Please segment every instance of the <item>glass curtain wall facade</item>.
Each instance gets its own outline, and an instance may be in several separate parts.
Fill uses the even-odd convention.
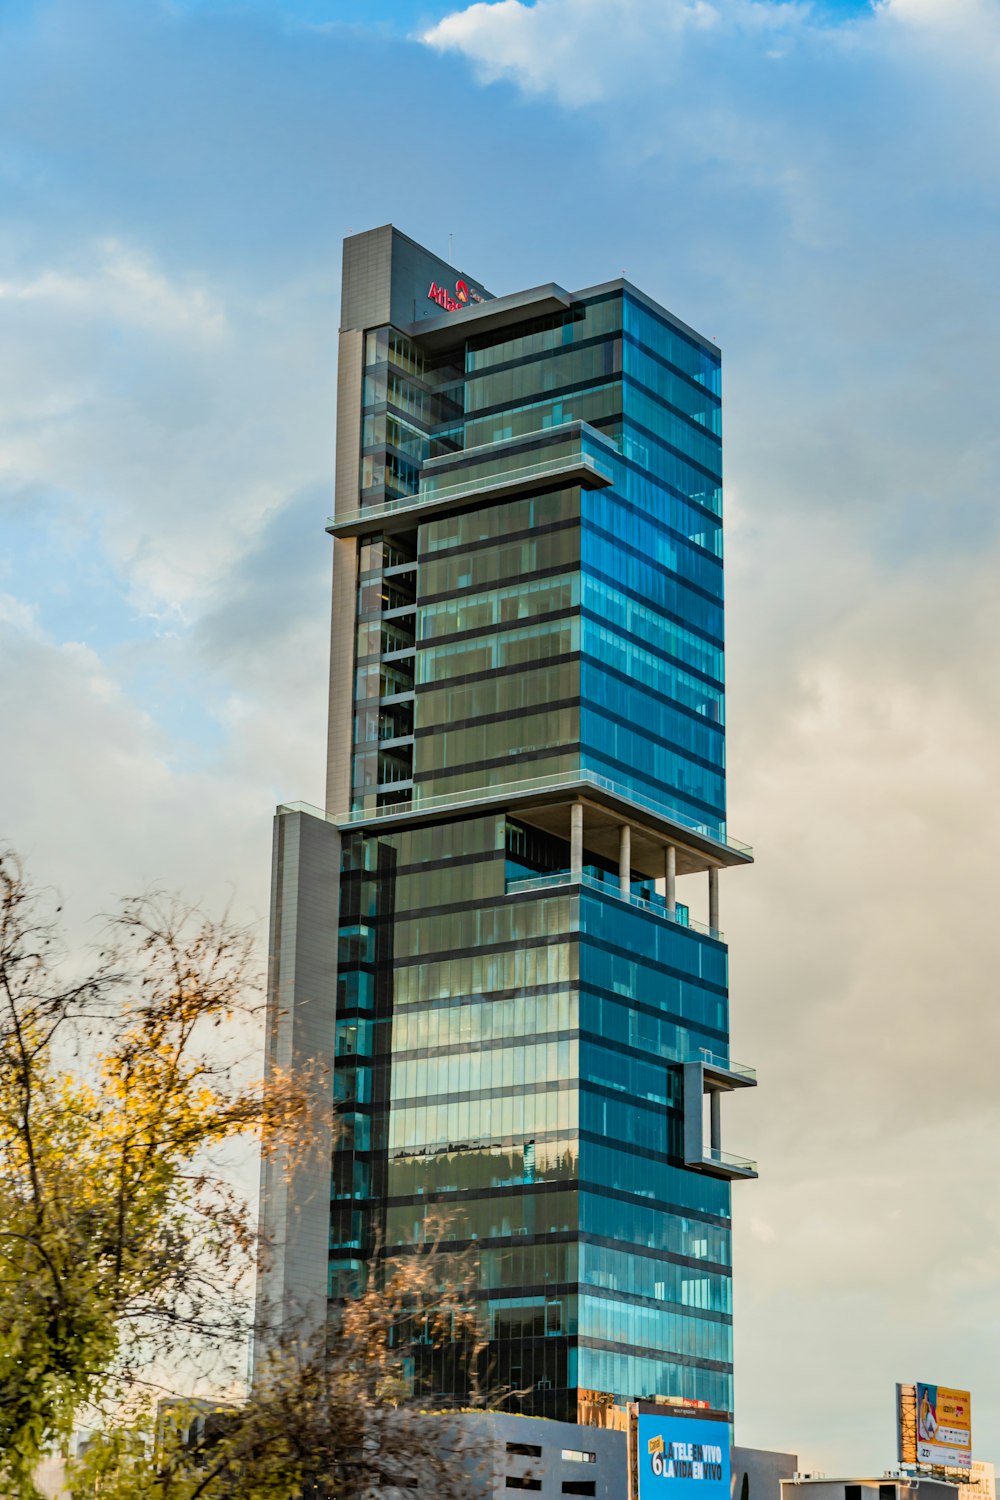
[[[354,362],[339,375],[356,431],[337,434],[357,462],[356,485],[340,479],[331,530],[339,556],[341,686],[331,710],[331,761],[344,769],[323,820],[340,842],[340,879],[327,911],[336,940],[332,1184],[324,1295],[335,1300],[433,1237],[445,1270],[473,1265],[487,1351],[477,1373],[511,1409],[579,1421],[603,1402],[661,1395],[694,1398],[732,1412],[731,1183],[755,1168],[720,1149],[720,1096],[754,1078],[729,1060],[727,952],[718,923],[718,871],[750,859],[726,830],[720,379],[719,351],[622,280],[579,295],[545,288],[394,326],[344,306]],[[460,1356],[429,1350],[411,1371],[417,1389],[441,1403],[469,1400],[471,1373]],[[678,875],[708,878],[709,924],[696,924],[675,889]]]

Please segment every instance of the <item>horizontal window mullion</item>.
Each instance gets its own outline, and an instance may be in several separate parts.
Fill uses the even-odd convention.
[[[592,334],[586,339],[558,345],[526,355],[514,356],[505,361],[476,369],[466,370],[466,382],[480,379],[532,365],[545,363],[553,358],[597,347],[622,336],[621,330]]]
[[[548,712],[556,712],[578,707],[582,704],[578,695],[560,700],[547,700],[543,703],[531,704],[515,709],[504,709],[462,719],[449,720],[445,732],[455,732],[492,723],[510,722]],[[415,740],[439,736],[442,732],[441,725],[430,725],[415,730]]]
[[[669,1316],[678,1317],[689,1317],[696,1320],[732,1327],[734,1314],[719,1309],[703,1308],[671,1298],[661,1300],[649,1295],[631,1292],[622,1288],[610,1288],[581,1280],[579,1284],[579,1295],[623,1306],[653,1311],[661,1310]]]
[[[521,346],[526,339],[544,338],[546,334],[561,335],[567,326],[580,326],[586,323],[590,311],[622,300],[620,291],[615,290],[578,302],[567,312],[529,320],[516,331],[505,329],[487,335],[471,336],[467,342],[466,377],[471,378],[492,371],[496,366],[490,361],[477,365],[474,359],[492,349],[503,348],[508,345]],[[548,347],[544,345],[537,349],[522,348],[520,353],[511,355],[496,364],[522,363],[535,357]],[[591,337],[607,338],[620,335],[623,318],[613,317],[611,323]],[[555,346],[563,351],[575,347],[575,339]],[[623,305],[620,310],[624,314]]]
[[[662,406],[669,415],[690,425],[695,435],[719,450],[720,464],[722,443],[721,435],[716,433],[662,395],[633,370],[623,368],[622,375],[624,381],[640,390],[644,396]],[[721,401],[715,409],[721,411]],[[704,389],[695,384],[694,389]],[[673,367],[665,366],[674,373]],[[694,458],[693,462],[702,462]],[[643,350],[647,355],[650,351]]]
[[[471,1053],[497,1052],[536,1044],[545,1045],[558,1042],[579,1040],[582,1035],[576,1028],[563,1029],[557,1031],[537,1030],[508,1037],[484,1039],[467,1039],[439,1046],[394,1050],[392,1054],[393,1063],[430,1060],[455,1056],[467,1056]]]
[[[681,367],[653,348],[631,330],[622,330],[622,338],[659,364],[672,374],[683,380],[693,391],[707,398],[709,403],[717,410],[721,410],[722,402],[721,397],[696,379]]]
[[[435,604],[419,605],[416,646],[425,647],[486,632],[492,633],[519,626],[529,631],[534,623],[556,619],[579,608],[581,587],[579,564],[569,570],[563,560],[554,573],[531,574],[519,582],[479,584],[466,594],[447,597]],[[458,629],[452,622],[479,612],[484,618]],[[518,613],[504,617],[504,608],[514,605]]]
[[[439,1248],[455,1254],[468,1249],[501,1249],[510,1246],[514,1237],[510,1235],[497,1235],[478,1238],[464,1237],[440,1241]],[[546,1231],[524,1234],[518,1233],[515,1242],[518,1249],[551,1244],[574,1243],[578,1238],[576,1229]],[[422,1254],[426,1253],[425,1245],[409,1240],[387,1243],[383,1255],[395,1257],[409,1251]],[[569,1344],[575,1344],[575,1336],[570,1336]]]
[[[601,719],[614,724],[678,756],[713,775],[723,777],[726,769],[724,763],[714,762],[668,738],[647,729],[644,725],[593,702],[589,701],[581,704],[581,710]],[[617,761],[617,757],[612,756],[598,747],[587,745],[588,753],[599,754],[605,759]],[[637,779],[648,779],[651,774],[632,767],[631,774]],[[709,727],[708,722],[694,714],[694,721]],[[685,790],[682,794],[689,800],[700,801]],[[724,733],[720,733],[720,738],[724,744]],[[624,766],[626,762],[618,762]]]
[[[671,1200],[641,1195],[590,1181],[581,1168],[579,1189],[581,1194],[610,1200],[653,1212],[668,1218],[686,1218],[708,1227],[722,1230],[730,1236],[732,1232],[732,1218],[705,1209],[693,1208]],[[643,1247],[620,1236],[602,1235],[581,1229],[580,1238],[608,1248],[627,1245],[630,1251],[640,1251]],[[630,1148],[630,1153],[665,1166],[676,1166],[661,1155],[646,1149]],[[581,1129],[578,1134],[581,1144],[590,1142],[607,1145],[605,1138],[596,1136],[591,1132]],[[719,1263],[694,1259],[696,1264],[716,1268]],[[665,1251],[649,1246],[651,1254],[662,1255]]]
[[[581,1334],[578,1338],[578,1347],[649,1359],[661,1367],[666,1363],[724,1374],[733,1374],[733,1364],[651,1345],[636,1345],[601,1339]]]
[[[478,1186],[466,1189],[436,1188],[426,1193],[410,1193],[396,1195],[386,1200],[387,1206],[416,1206],[421,1203],[433,1201],[436,1196],[457,1199],[463,1196],[470,1198],[487,1198],[504,1191],[500,1188]],[[536,1187],[540,1192],[563,1191],[576,1191],[577,1178],[573,1176],[566,1178],[552,1178],[533,1184],[515,1184],[512,1197],[526,1186]],[[575,1132],[557,1128],[553,1130],[543,1130],[529,1138],[537,1144],[549,1145],[560,1144],[575,1136]],[[397,1162],[410,1163],[420,1158],[408,1155],[405,1147],[389,1148],[389,1169]],[[595,1191],[588,1186],[587,1192]]]
[[[693,430],[693,434],[720,450],[720,461],[723,438],[690,413],[662,394],[634,369],[630,369],[622,356],[622,378],[641,392],[679,422],[687,422]],[[648,360],[658,358],[632,339],[627,339],[628,344],[640,351]],[[658,360],[658,365],[670,374],[683,378],[682,372],[662,360]],[[705,388],[696,383],[691,383],[691,389],[710,395]],[[719,402],[713,406],[715,413],[721,413],[724,405]]]
[[[565,932],[549,933],[529,938],[509,938],[490,943],[472,944],[468,946],[438,949],[421,954],[394,956],[392,961],[394,968],[398,969],[429,965],[443,960],[456,961],[461,959],[533,949],[542,949],[564,945],[576,936],[575,930],[569,926]]]
[[[633,429],[693,469],[699,474],[710,480],[713,486],[720,486],[723,482],[723,474],[714,472],[701,462],[656,431],[640,421],[625,408],[621,417]]]
[[[577,1090],[578,1084],[575,1075],[564,1078],[495,1086],[473,1090],[459,1090],[445,1093],[439,1091],[415,1095],[391,1097],[390,1109],[404,1109],[472,1103],[479,1101],[490,1102],[499,1099],[534,1096],[556,1092],[569,1092]]]
[[[582,402],[587,397],[617,396],[610,409],[585,415],[572,411],[561,415],[560,423],[582,421],[598,427],[603,423],[622,420],[624,415],[622,381],[620,374],[602,380],[586,383],[580,388],[562,393],[558,391],[543,393],[537,398],[504,404],[495,410],[471,415],[466,422],[467,430],[496,421],[501,418],[510,418],[540,412],[543,408],[564,402],[569,405]],[[503,439],[485,439],[474,431],[471,435],[473,445],[477,446],[486,441],[499,441]],[[512,434],[512,439],[544,430],[544,425],[540,428],[527,428],[523,434]]]
[[[647,563],[652,561],[648,553],[630,543],[593,521],[588,521],[587,528],[591,533],[602,538],[616,551],[625,553]],[[707,602],[721,610],[724,602],[722,594],[715,594],[676,569],[665,563],[655,563],[662,571],[688,589],[702,597]],[[687,628],[692,628],[688,623]]]
[[[709,1275],[720,1276],[731,1282],[733,1269],[731,1263],[719,1262],[686,1255],[682,1253],[614,1239],[610,1237],[581,1230],[579,1234],[580,1244],[664,1263],[678,1268],[704,1272]],[[666,1203],[656,1205],[652,1199],[641,1199],[644,1205],[658,1207],[663,1213],[703,1222],[703,1218],[689,1209]],[[580,1179],[578,1191],[590,1195],[607,1196],[606,1191],[598,1185]],[[723,1224],[714,1223],[714,1215],[711,1227],[723,1227],[728,1231],[731,1227],[728,1220]],[[593,1284],[581,1281],[579,1286],[593,1289]]]
[[[679,1010],[670,1010],[653,1005],[646,1001],[631,995],[627,996],[605,987],[581,980],[580,985],[581,996],[585,993],[627,1007],[653,1019],[664,1021],[686,1031],[691,1032],[728,1045],[728,1031],[693,1019]],[[601,1046],[615,1046],[620,1045],[612,1039],[601,1037]],[[589,1041],[595,1040],[595,1034],[588,1030],[585,1037]],[[581,1028],[581,1041],[585,1031]],[[724,997],[728,999],[728,991]]]
[[[693,508],[708,521],[721,529],[722,519],[720,513],[700,500],[694,495],[687,493],[659,475],[654,475],[639,462],[623,452],[618,452],[613,461],[632,470],[640,477],[663,488],[673,498]],[[615,489],[616,496],[621,494]]]
[[[620,1103],[624,1094],[628,1097],[631,1108],[644,1109],[660,1118],[676,1119],[683,1116],[682,1105],[661,1102],[632,1094],[626,1089],[619,1089],[606,1083],[581,1076],[579,1080],[580,1090],[612,1102]],[[672,1165],[678,1165],[677,1159],[668,1156],[664,1158]],[[621,1150],[631,1149],[631,1143],[621,1142]]]
[[[519,411],[584,394],[601,391],[622,382],[621,369],[601,375],[582,377],[570,383],[547,389],[542,388],[526,391],[521,395],[480,407],[470,408],[465,414],[466,423],[487,419],[510,412]]]
[[[528,752],[519,752],[487,759],[476,760],[425,771],[414,772],[414,784],[423,784],[431,780],[437,780],[481,770],[491,770],[506,766],[518,770],[518,757],[523,758],[524,754],[529,753],[533,761],[543,761],[557,756],[579,754],[581,750],[581,743],[578,739],[544,747]],[[501,786],[488,788],[492,792],[503,790]]]
[[[421,729],[464,724],[468,727],[494,714],[499,716],[522,711],[540,711],[549,706],[572,706],[579,701],[581,676],[576,659],[553,665],[544,660],[515,675],[490,676],[454,687],[447,683],[436,686],[429,684],[431,691],[422,695],[420,703]]]
[[[661,974],[688,984],[695,984],[700,988],[728,1002],[729,993],[727,984],[718,984],[688,970],[664,963],[648,954],[643,954],[640,960],[644,969],[651,971],[653,975]],[[581,948],[592,945],[600,951],[632,961],[636,961],[636,954],[633,948],[614,943],[603,937],[598,940],[594,934],[580,933]],[[671,934],[683,934],[682,941],[700,943],[711,942],[690,928],[684,928],[672,923]],[[621,1000],[622,995],[607,987],[592,983],[589,979],[580,983],[597,993]],[[584,955],[581,951],[580,961],[583,972]],[[595,899],[599,899],[597,893],[593,893]]]
[[[622,594],[635,603],[646,608],[651,608],[665,619],[693,635],[702,637],[708,645],[721,652],[725,649],[724,637],[716,635],[705,628],[693,626],[691,621],[679,612],[658,606],[651,606],[636,587],[588,563],[584,567],[584,572],[606,586]],[[704,595],[706,600],[722,612],[724,602]],[[687,580],[679,579],[682,586],[688,587]],[[642,555],[628,548],[638,559]]]
[[[489,677],[503,677],[521,673],[544,669],[549,667],[579,662],[581,653],[578,649],[531,661],[514,663],[499,667],[457,675],[447,679],[447,687],[458,687],[485,681]],[[416,696],[432,691],[439,691],[446,685],[436,680],[416,684]]]
[[[623,298],[623,332],[627,334],[646,329],[659,331],[665,343],[672,351],[671,361],[713,395],[717,395],[714,382],[721,374],[721,356],[718,349],[679,327],[676,320],[664,315],[663,311],[627,288]],[[688,371],[676,353],[684,352],[694,369]]]
[[[558,562],[533,570],[527,574],[519,573],[501,576],[485,585],[479,581],[459,588],[419,597],[418,608],[453,601],[460,601],[479,594],[516,586],[520,584],[567,576],[579,571],[579,561],[577,560],[575,569],[568,569],[567,561]]]
[[[358,883],[366,882],[374,884],[395,879],[399,877],[480,863],[490,863],[505,857],[502,850],[482,850],[467,854],[447,855],[427,860],[395,865],[390,871],[343,871],[341,884],[356,883],[350,878],[354,876]]]
[[[359,923],[349,917],[345,925],[361,925],[376,934],[394,930],[398,923],[410,921],[420,915],[427,915],[427,899],[421,898],[419,904],[401,906],[395,897],[392,910],[365,917]],[[477,910],[505,899],[500,891],[485,895],[448,902],[437,902],[433,908],[433,916],[446,916],[465,910]],[[404,877],[412,880],[414,876]],[[418,879],[424,878],[421,874]]]
[[[723,719],[712,719],[673,696],[615,667],[592,652],[582,651],[582,662],[592,670],[604,673],[638,694],[652,698],[672,710],[677,712],[694,725],[706,727],[718,734],[724,743],[725,737],[725,723]],[[594,708],[593,698],[589,698],[583,706]],[[610,710],[601,709],[600,711],[610,713]]]
[[[692,677],[695,681],[703,684],[724,696],[725,682],[676,654],[658,646],[647,638],[616,624],[609,625],[606,617],[587,605],[581,603],[581,617],[600,627],[611,630],[625,642],[660,658],[664,664]],[[581,655],[611,673],[622,676],[618,670],[581,646]],[[634,678],[625,676],[623,680],[634,682]],[[644,684],[645,690],[656,691]],[[697,711],[685,710],[693,713]]]
[[[575,1030],[574,1035],[580,1042],[612,1053],[627,1060],[633,1060],[653,1065],[659,1064],[666,1068],[676,1068],[682,1066],[683,1059],[661,1057],[651,1055],[647,1047],[638,1042],[632,1043],[624,1042],[616,1038],[606,1036],[581,1025]],[[645,1012],[659,1019],[667,1020],[669,1024],[678,1024],[663,1012],[645,1007]],[[619,1001],[627,1000],[630,1008],[636,1004],[633,997],[617,996]],[[683,1020],[679,1023],[683,1029],[687,1024]],[[581,1078],[581,1085],[585,1081]]]
[[[652,528],[693,551],[697,557],[723,571],[724,565],[722,556],[698,542],[663,517],[626,496],[615,486],[606,493],[623,509]],[[706,520],[710,520],[721,534],[722,527],[719,518],[702,507],[698,508]],[[597,529],[598,523],[584,515],[581,524]],[[681,504],[692,504],[686,497],[674,496]]]
[[[386,1196],[385,1203],[387,1208],[420,1206],[421,1204],[445,1201],[463,1203],[496,1198],[516,1198],[522,1196],[538,1196],[553,1192],[576,1190],[576,1178],[570,1177],[549,1179],[530,1183],[519,1183],[502,1186],[479,1186],[451,1189],[435,1189],[426,1193]]]
[[[567,981],[553,981],[542,985],[527,985],[501,990],[490,990],[490,1002],[500,1002],[521,997],[528,998],[558,995],[567,991]],[[410,1005],[405,1008],[407,1016],[443,1009],[453,1009],[458,1005],[482,1000],[482,995],[473,994],[460,996],[449,996]]]
[[[573,605],[540,614],[536,616],[519,618],[461,631],[457,631],[445,637],[420,640],[415,644],[418,653],[432,651],[443,645],[474,640],[479,637],[489,637],[505,634],[517,629],[529,630],[535,624],[547,624],[563,619],[570,619],[579,614],[579,605]]]
[[[580,519],[578,514],[534,527],[525,527],[520,530],[499,536],[490,536],[467,542],[459,542],[449,547],[418,555],[418,562],[423,563],[452,558],[555,533],[563,530],[579,527]]]

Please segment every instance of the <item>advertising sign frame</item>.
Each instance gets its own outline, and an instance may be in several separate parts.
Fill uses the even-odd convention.
[[[702,1406],[640,1402],[630,1408],[629,1438],[630,1456],[630,1500],[730,1500],[731,1480],[731,1452],[728,1414]]]
[[[971,1393],[965,1390],[920,1382],[897,1385],[897,1410],[898,1454],[900,1463],[914,1468],[959,1471],[964,1474],[970,1473],[972,1464]]]

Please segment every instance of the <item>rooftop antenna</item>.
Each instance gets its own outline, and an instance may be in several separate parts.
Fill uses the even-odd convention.
[[[449,246],[448,255],[449,263],[453,265],[453,234],[449,232]]]

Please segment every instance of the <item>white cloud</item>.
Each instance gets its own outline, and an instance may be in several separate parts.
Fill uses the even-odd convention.
[[[612,88],[609,74],[623,58],[637,57],[645,46],[675,48],[686,32],[712,30],[720,21],[720,9],[712,0],[660,0],[653,8],[636,0],[625,0],[611,12],[603,0],[541,0],[530,6],[519,0],[500,0],[489,4],[480,2],[444,18],[424,33],[422,40],[436,50],[461,52],[474,62],[484,82],[510,76],[530,93],[553,89],[562,102],[579,105],[606,97]],[[740,5],[748,14],[763,7]]]
[[[583,108],[620,97],[631,102],[652,95],[669,116],[668,91],[680,84],[688,103],[697,108],[697,128],[711,131],[727,66],[735,56],[756,75],[762,88],[781,87],[779,66],[799,49],[818,57],[825,53],[860,66],[883,50],[946,47],[938,66],[953,64],[991,69],[1000,59],[1000,7],[995,0],[874,0],[869,14],[834,19],[811,4],[768,0],[621,0],[612,8],[597,0],[482,0],[446,15],[422,34],[421,40],[435,50],[465,56],[485,84],[508,78],[529,95],[550,94],[565,106]],[[683,70],[700,58],[697,94],[684,90]],[[724,74],[704,74],[714,63]],[[739,91],[744,94],[748,80],[742,77]]]
[[[203,277],[182,273],[169,277],[138,247],[106,239],[88,251],[77,268],[55,265],[0,279],[5,336],[0,352],[0,490],[62,496],[78,521],[100,528],[107,553],[128,578],[134,609],[182,629],[215,601],[219,584],[290,495],[311,482],[328,465],[327,414],[334,407],[328,350],[335,340],[335,303],[328,297],[326,318],[296,319],[295,302],[313,303],[316,286],[285,286],[265,298],[227,299]],[[282,367],[298,371],[293,383],[279,377]],[[324,507],[317,501],[316,524],[321,527]]]
[[[687,43],[703,39],[706,45],[731,36],[754,39],[764,57],[782,55],[774,39],[783,33],[793,36],[809,24],[811,6],[770,0],[621,0],[612,8],[600,0],[538,0],[531,6],[516,0],[482,1],[448,15],[421,35],[424,43],[439,51],[453,51],[468,57],[485,83],[508,77],[529,93],[551,92],[564,104],[581,107],[610,97],[622,90],[635,95],[660,92],[671,83]]]
[[[156,884],[179,890],[219,911],[233,898],[235,919],[254,922],[262,942],[268,897],[269,815],[280,795],[319,796],[322,705],[301,701],[302,676],[320,677],[323,664],[322,627],[279,636],[297,664],[286,681],[271,656],[271,682],[239,705],[234,733],[214,758],[199,754],[189,766],[177,765],[179,744],[127,690],[104,656],[77,642],[58,644],[37,627],[33,608],[0,598],[0,722],[17,730],[0,735],[0,783],[7,789],[0,835],[28,859],[32,875],[66,894],[75,936],[94,936],[88,922],[120,897]],[[199,662],[188,652],[175,657],[174,669],[181,678]],[[232,687],[219,706],[224,713]]]
[[[979,79],[995,92],[1000,71],[1000,4],[995,0],[882,0],[878,10],[879,28],[888,44],[921,60],[937,72]]]
[[[0,593],[0,625],[11,626],[22,631],[33,633],[38,630],[38,611],[37,606],[24,602],[7,593]]]
[[[105,238],[81,257],[84,263],[79,269],[48,268],[21,279],[0,279],[0,303],[35,303],[58,310],[61,316],[74,316],[88,321],[133,326],[169,338],[218,339],[226,330],[226,315],[221,302],[203,286],[172,281],[148,257],[133,246]]]
[[[910,25],[952,32],[984,33],[995,29],[1000,21],[1000,13],[994,0],[877,0],[876,10],[883,16]]]

